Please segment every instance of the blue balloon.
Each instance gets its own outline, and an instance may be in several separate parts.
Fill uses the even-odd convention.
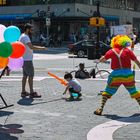
[[[8,26],[4,32],[4,37],[5,41],[10,42],[10,43],[14,42],[18,40],[21,34],[20,29],[18,27],[14,26],[9,26],[9,28]]]
[[[76,93],[72,93],[73,98],[74,97],[78,97],[78,94]]]

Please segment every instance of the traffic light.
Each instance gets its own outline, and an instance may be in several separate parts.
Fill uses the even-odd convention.
[[[47,13],[50,13],[50,8],[52,7],[48,6],[47,9]]]
[[[3,0],[3,5],[6,5],[6,1],[8,0]]]
[[[49,6],[47,6],[47,17],[50,17],[51,13],[51,7]]]
[[[6,5],[7,0],[0,0],[0,5]]]
[[[38,13],[38,17],[45,17],[46,16],[46,12],[43,10],[39,10],[37,11]]]
[[[104,26],[105,24],[105,19],[101,17],[94,17],[90,18],[90,25],[93,26]]]

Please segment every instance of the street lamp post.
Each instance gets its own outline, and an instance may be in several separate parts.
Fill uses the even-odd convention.
[[[127,19],[127,14],[128,2],[129,1],[125,0],[125,10],[126,22],[127,24],[128,17]]]
[[[96,59],[100,58],[99,51],[100,45],[99,40],[100,42],[100,28],[101,27],[97,26],[97,36],[96,45],[95,58],[98,58]],[[96,5],[97,3],[97,17],[100,17],[100,10],[99,12],[100,1],[97,1]],[[97,22],[99,22],[98,20]]]
[[[43,1],[47,6],[47,10],[45,19],[47,31],[47,39],[49,36],[49,28],[51,23],[50,16],[50,7],[48,7],[48,4],[49,0],[43,0]]]
[[[100,26],[104,26],[105,25],[105,21],[104,18],[101,17],[100,10],[99,9],[100,5],[100,1],[98,0],[96,2],[97,9],[94,13],[92,18],[90,18],[90,25],[96,27],[97,31],[96,48],[95,46],[94,54],[92,55],[94,55],[93,58],[96,59],[94,58],[99,59],[100,57],[100,52],[99,54],[100,48],[100,42],[99,44],[100,40]]]

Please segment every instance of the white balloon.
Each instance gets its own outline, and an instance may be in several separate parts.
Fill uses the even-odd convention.
[[[4,32],[6,29],[6,27],[4,25],[0,24],[0,43],[3,42],[4,42],[4,35],[3,37]]]

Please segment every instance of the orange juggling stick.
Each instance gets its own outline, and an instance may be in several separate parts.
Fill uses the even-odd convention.
[[[67,82],[63,79],[59,78],[59,77],[52,73],[48,72],[48,74],[52,77],[53,77],[59,81],[59,82],[65,86],[67,86]]]

